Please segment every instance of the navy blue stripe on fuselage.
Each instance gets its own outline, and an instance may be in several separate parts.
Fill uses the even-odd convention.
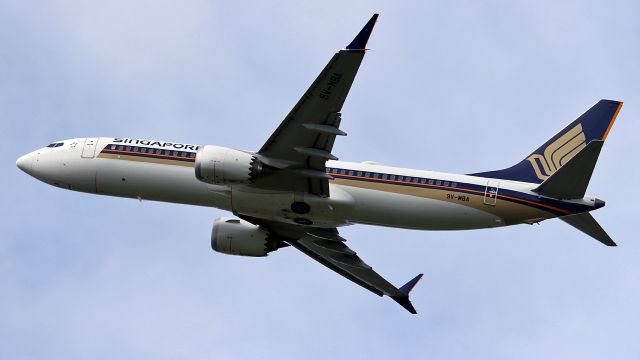
[[[338,179],[342,179],[405,186],[447,191],[451,191],[484,196],[487,186],[438,179],[407,176],[403,175],[379,173],[375,172],[333,168],[327,168],[327,173]],[[544,198],[540,198],[536,196],[508,189],[498,189],[497,197],[503,200],[534,207],[560,216],[584,212],[593,209],[586,205],[570,203],[552,199]]]
[[[101,154],[111,154],[127,156],[133,156],[158,159],[170,160],[186,162],[195,162],[196,152],[174,150],[162,149],[148,147],[108,144],[101,152]]]

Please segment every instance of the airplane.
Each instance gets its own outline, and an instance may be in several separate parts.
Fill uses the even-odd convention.
[[[456,230],[490,228],[523,224],[535,224],[548,219],[558,218],[609,247],[617,245],[589,213],[606,205],[604,201],[585,194],[601,149],[622,106],[621,101],[601,100],[517,164],[501,170],[467,174],[453,174],[387,166],[373,162],[358,163],[339,161],[332,151],[336,137],[348,135],[340,129],[342,107],[366,52],[366,46],[378,17],[375,13],[350,44],[337,52],[293,108],[258,151],[245,151],[211,145],[198,145],[133,138],[89,137],[57,141],[21,157],[16,162],[18,168],[40,181],[60,188],[95,194],[212,207],[232,212],[236,217],[221,217],[213,221],[211,243],[213,251],[234,255],[262,257],[283,247],[291,246],[344,277],[377,295],[390,297],[412,314],[416,313],[408,294],[424,274],[419,274],[402,286],[396,287],[376,272],[347,245],[337,229],[346,225],[363,224],[420,230]]]

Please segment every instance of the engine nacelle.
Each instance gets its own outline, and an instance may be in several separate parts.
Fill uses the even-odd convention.
[[[219,185],[252,183],[260,174],[262,170],[262,163],[252,154],[238,150],[210,145],[207,145],[199,148],[195,161],[195,175],[199,180],[207,183]]]
[[[277,250],[278,248],[286,245],[279,241],[269,237],[269,233],[263,229],[246,221],[232,218],[223,217],[215,220],[212,231],[211,240],[212,250],[226,254],[259,257],[265,256],[270,252]]]

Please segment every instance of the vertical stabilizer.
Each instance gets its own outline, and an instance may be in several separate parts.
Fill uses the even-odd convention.
[[[580,199],[584,197],[601,149],[604,141],[593,140],[567,163],[560,168],[535,189],[533,191],[541,195],[558,199]]]
[[[471,174],[469,175],[536,183],[541,183],[546,180],[594,140],[605,141],[612,126],[622,106],[622,102],[610,100],[601,100],[586,112],[516,165],[505,169]]]

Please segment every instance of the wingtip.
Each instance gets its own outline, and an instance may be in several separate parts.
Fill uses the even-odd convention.
[[[401,292],[408,296],[409,295],[411,291],[422,278],[424,274],[421,273],[416,276],[409,281],[401,287],[399,289]]]
[[[412,314],[417,314],[417,312],[410,301],[408,296],[392,296],[391,298],[404,308],[409,312]]]
[[[379,15],[378,13],[375,13],[349,45],[344,49],[349,50],[356,50],[362,51],[366,50],[366,45],[372,32],[376,22]]]
[[[413,306],[409,298],[410,291],[416,286],[416,284],[420,281],[424,274],[421,273],[414,277],[401,287],[399,288],[400,292],[404,294],[399,296],[391,296],[391,298],[408,311],[412,314],[417,314],[417,312]]]

